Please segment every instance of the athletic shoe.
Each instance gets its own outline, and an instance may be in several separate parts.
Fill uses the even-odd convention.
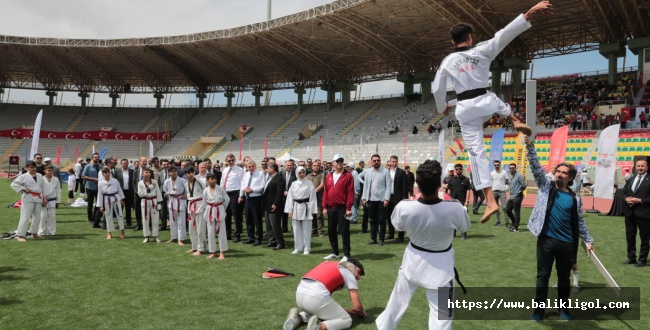
[[[328,260],[335,259],[339,259],[340,257],[339,255],[335,254],[331,253],[333,254],[330,254],[324,257],[323,259]]]
[[[319,328],[319,321],[317,316],[315,315],[314,315],[310,317],[306,330],[318,330]]]
[[[347,255],[346,257],[345,255],[341,260],[340,262],[346,262],[348,259]]]
[[[573,286],[571,293],[573,294],[577,294],[580,293],[580,287],[578,285],[574,285],[576,286]]]
[[[309,249],[305,249],[303,253],[305,255],[309,255],[310,254],[310,250]]]
[[[301,253],[303,251],[297,250],[299,249],[294,249],[291,254],[295,254],[293,255]]]
[[[295,308],[291,308],[284,323],[283,329],[286,330],[294,330],[298,327],[300,326],[302,320],[298,314],[298,307],[293,307]]]
[[[149,241],[149,237],[146,237],[143,241],[142,243],[148,243]]]
[[[561,320],[568,321],[572,319],[571,315],[569,314],[567,309],[562,309],[562,308],[557,310]]]
[[[519,232],[517,228],[511,227],[509,230],[510,232],[515,233]]]
[[[161,243],[161,240],[157,237],[155,237],[156,244],[157,243]]]

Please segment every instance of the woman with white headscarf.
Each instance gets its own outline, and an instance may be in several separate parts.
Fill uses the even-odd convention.
[[[284,211],[292,219],[295,248],[292,254],[297,254],[302,252],[306,255],[310,254],[311,240],[312,220],[314,215],[318,213],[317,205],[317,201],[315,188],[310,180],[306,180],[306,172],[304,167],[300,166],[296,170],[297,180],[291,184],[288,192]]]

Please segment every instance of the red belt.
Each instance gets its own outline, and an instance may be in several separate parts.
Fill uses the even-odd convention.
[[[29,194],[33,196],[41,198],[41,193],[33,192],[30,191]]]
[[[174,214],[180,212],[180,196],[184,195],[182,194],[177,194],[175,195],[167,194],[173,199],[170,201],[172,214]],[[177,207],[175,211],[174,207],[174,201],[176,201],[176,203]],[[176,217],[172,215],[173,219],[176,219]]]
[[[209,221],[211,224],[213,219],[212,216],[212,211],[215,207],[217,211],[217,218],[216,231],[217,235],[219,234],[220,230],[220,215],[219,206],[221,206],[224,204],[222,203],[207,203],[207,204],[210,208],[209,217]]]
[[[187,220],[191,222],[192,214],[196,215],[197,202],[203,200],[203,198],[196,198],[198,199],[191,200],[189,201],[188,208],[188,215]],[[196,221],[194,221],[193,227],[196,227]]]
[[[156,211],[156,202],[157,197],[146,197],[142,199],[146,200],[145,201],[145,218],[146,220],[148,216],[147,207],[146,207],[147,202],[146,201],[151,201],[152,207],[152,211],[155,215]]]

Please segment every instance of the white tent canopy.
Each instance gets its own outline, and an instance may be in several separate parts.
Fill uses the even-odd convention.
[[[281,156],[282,157],[276,158],[277,163],[278,162],[283,162],[289,160],[299,161],[301,159],[293,157],[289,152],[288,152]]]

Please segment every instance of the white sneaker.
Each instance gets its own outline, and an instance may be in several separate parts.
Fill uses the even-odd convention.
[[[155,237],[155,241],[158,243],[161,243],[161,240],[157,237]]]
[[[309,249],[305,249],[303,253],[305,255],[309,255],[310,254],[310,250]]]
[[[284,323],[283,329],[286,330],[294,330],[300,326],[302,320],[301,319],[298,313],[298,307],[293,307],[295,308],[291,308]]]
[[[349,257],[345,256],[341,259],[341,262],[344,262],[348,260],[348,258]]]
[[[319,328],[319,320],[317,316],[315,315],[314,315],[310,317],[306,330],[318,330]]]
[[[335,254],[331,253],[333,254],[330,254],[323,258],[323,259],[327,260],[336,259],[340,258],[339,255]]]
[[[142,243],[148,243],[149,241],[149,237],[145,237],[145,238]]]
[[[301,251],[297,249],[296,249],[290,254],[295,254],[293,255],[301,253],[303,251]]]
[[[303,311],[299,313],[299,317],[300,317],[302,322],[306,323],[310,320],[308,319],[312,316],[310,314],[304,311]]]

